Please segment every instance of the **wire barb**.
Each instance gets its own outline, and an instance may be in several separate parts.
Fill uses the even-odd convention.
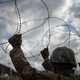
[[[7,42],[2,42],[4,43],[0,43],[0,45],[3,45],[9,43]]]

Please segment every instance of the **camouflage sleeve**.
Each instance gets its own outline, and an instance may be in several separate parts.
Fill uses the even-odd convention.
[[[34,74],[34,75],[36,74],[36,70],[34,68],[32,68],[28,61],[26,60],[26,58],[24,57],[24,55],[22,51],[21,48],[16,48],[16,49],[14,49],[10,52],[10,56],[15,68],[23,80],[30,80],[31,79],[31,77]],[[36,76],[36,79],[35,79],[36,80],[36,79],[38,80],[37,77],[38,77],[38,75]],[[35,73],[35,74],[34,73]]]
[[[45,70],[47,71],[43,71],[39,74],[45,78],[45,79],[42,80],[75,80],[75,79],[67,77],[63,75],[52,72],[53,71]]]

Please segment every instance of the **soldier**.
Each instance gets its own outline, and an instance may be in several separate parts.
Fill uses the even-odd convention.
[[[31,66],[25,57],[21,48],[22,41],[21,34],[16,34],[9,39],[9,43],[11,44],[13,48],[10,53],[10,56],[15,68],[20,76],[21,76],[22,80],[78,80],[80,79],[76,79],[75,75],[74,74],[74,70],[76,66],[76,60],[75,62],[74,52],[70,49],[66,47],[60,47],[54,50],[51,57],[49,58],[51,59],[48,58],[49,54],[48,48],[45,48],[45,49],[41,51],[42,56],[44,60],[43,64],[42,64],[45,69],[45,71],[40,71],[36,69],[31,67]]]

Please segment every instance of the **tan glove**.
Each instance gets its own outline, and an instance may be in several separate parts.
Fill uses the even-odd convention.
[[[8,41],[12,46],[13,48],[18,47],[20,47],[22,43],[22,41],[21,34],[15,34],[15,35],[11,37]]]
[[[48,59],[49,55],[48,47],[46,48],[44,48],[41,52],[41,54],[44,60],[47,59]]]

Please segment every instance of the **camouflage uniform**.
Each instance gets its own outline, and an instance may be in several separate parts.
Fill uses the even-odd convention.
[[[15,68],[20,76],[21,76],[22,80],[78,80],[80,79],[76,79],[76,77],[72,74],[68,73],[64,74],[59,74],[55,73],[53,66],[52,68],[51,60],[47,59],[43,62],[43,65],[46,70],[44,71],[39,71],[36,69],[31,67],[31,66],[27,60],[24,56],[23,52],[21,48],[21,46],[20,48],[22,40],[21,39],[21,35],[17,35],[19,34],[15,35],[9,39],[9,43],[13,46],[13,50],[11,50],[10,55],[12,61],[15,67]],[[19,36],[19,40],[18,38]],[[20,45],[19,44],[20,42]]]

